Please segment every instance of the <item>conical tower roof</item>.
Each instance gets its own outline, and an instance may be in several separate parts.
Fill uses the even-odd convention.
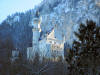
[[[55,37],[54,33],[55,35],[54,28],[49,35],[46,37],[49,39],[55,39]]]

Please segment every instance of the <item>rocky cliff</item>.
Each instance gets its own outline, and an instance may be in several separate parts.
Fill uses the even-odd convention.
[[[70,44],[72,44],[73,40],[76,39],[76,38],[73,33],[75,32],[73,31],[77,31],[78,27],[79,27],[80,23],[85,23],[87,19],[88,20],[92,20],[95,21],[99,26],[100,22],[100,3],[99,3],[100,1],[98,0],[42,0],[44,1],[40,3],[42,4],[40,4],[34,9],[40,11],[40,13],[42,17],[42,22],[41,27],[43,32],[45,33],[49,31],[56,26],[56,35],[58,39],[62,39],[61,35],[62,36],[65,36],[66,37],[66,41]]]
[[[77,31],[80,23],[85,23],[87,19],[95,21],[99,26],[100,24],[100,1],[98,0],[44,0],[32,10],[30,10],[24,13],[17,13],[10,16],[2,22],[1,26],[5,25],[5,27],[7,27],[6,25],[9,25],[7,29],[3,27],[1,31],[0,29],[0,34],[3,34],[0,36],[1,40],[5,38],[7,38],[8,34],[6,35],[4,31],[8,32],[10,30],[9,34],[11,34],[12,40],[15,48],[19,48],[24,47],[22,48],[27,48],[32,41],[32,27],[30,23],[31,23],[33,16],[37,10],[39,11],[41,16],[42,16],[42,21],[41,25],[42,31],[41,35],[43,36],[48,33],[54,28],[55,28],[55,34],[58,39],[61,40],[63,39],[63,36],[65,36],[65,40],[71,45],[72,45],[73,40],[76,39],[75,34],[74,36],[74,31]],[[9,30],[9,26],[11,27]],[[5,34],[5,36],[2,35]]]

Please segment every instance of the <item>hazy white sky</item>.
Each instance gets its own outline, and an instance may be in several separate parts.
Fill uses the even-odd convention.
[[[23,12],[28,10],[34,8],[35,5],[39,4],[42,0],[0,0],[0,22],[2,22],[7,16],[15,13],[16,12],[22,12],[23,10]]]

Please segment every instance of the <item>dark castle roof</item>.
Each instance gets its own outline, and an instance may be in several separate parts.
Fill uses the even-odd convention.
[[[35,16],[33,17],[39,18],[40,16],[39,11],[36,11]]]
[[[48,31],[44,33],[43,30],[41,33],[40,31],[40,36],[39,41],[46,37],[46,33],[47,34],[49,35],[54,28],[53,28]]]

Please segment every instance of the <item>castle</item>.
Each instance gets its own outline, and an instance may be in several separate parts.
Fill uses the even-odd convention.
[[[37,53],[41,56],[40,57],[52,58],[56,58],[60,56],[63,58],[64,58],[64,44],[65,40],[64,39],[65,39],[63,35],[62,37],[63,37],[63,40],[56,39],[58,38],[55,36],[55,31],[57,28],[56,24],[55,26],[51,31],[50,33],[47,33],[45,37],[41,38],[43,36],[40,36],[41,32],[41,27],[40,26],[42,19],[39,14],[39,12],[36,12],[35,16],[34,17],[31,22],[33,23],[31,23],[33,27],[32,31],[33,33],[32,43],[32,47],[28,47],[27,50],[27,59],[29,60],[33,60],[34,58],[35,53]]]

